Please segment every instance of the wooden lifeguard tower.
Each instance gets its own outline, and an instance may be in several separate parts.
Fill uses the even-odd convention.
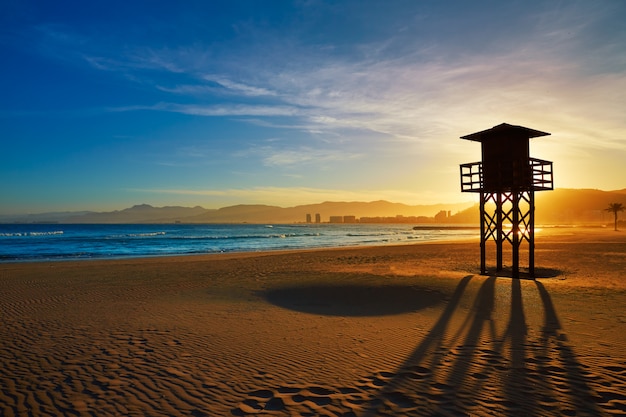
[[[529,157],[529,139],[549,135],[549,133],[504,123],[487,130],[463,136],[460,138],[481,143],[482,153],[482,161],[462,164],[460,166],[462,192],[471,192],[480,193],[480,220],[481,274],[486,274],[486,242],[490,239],[494,239],[496,243],[497,272],[503,270],[503,242],[508,241],[512,246],[512,276],[519,279],[519,249],[524,240],[529,244],[528,268],[530,277],[534,279],[534,191],[553,190],[552,162]]]

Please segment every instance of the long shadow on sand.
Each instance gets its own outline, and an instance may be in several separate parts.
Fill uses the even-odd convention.
[[[266,411],[294,415],[319,415],[363,417],[386,416],[467,416],[476,414],[514,416],[594,416],[620,412],[609,403],[611,396],[593,391],[606,382],[602,375],[588,371],[578,360],[562,329],[552,298],[541,282],[503,278],[500,270],[499,277],[467,275],[460,280],[450,298],[425,287],[396,285],[386,287],[362,285],[328,285],[272,289],[262,294],[270,303],[294,310],[317,314],[355,316],[397,314],[422,309],[448,300],[439,318],[403,363],[394,370],[378,370],[348,386],[284,386],[254,391],[232,411],[233,415],[244,416]],[[558,276],[559,270],[541,271],[546,278]]]
[[[386,379],[365,409],[361,416],[421,415],[470,415],[479,409],[500,415],[518,416],[577,415],[603,415],[597,401],[601,399],[595,395],[588,384],[586,371],[578,361],[564,334],[549,293],[539,281],[523,286],[532,301],[531,309],[543,309],[543,323],[538,335],[530,338],[520,280],[510,280],[510,292],[503,296],[502,285],[495,276],[484,279],[477,292],[470,310],[463,318],[452,320],[473,276],[466,276],[461,280],[443,313],[428,334],[395,373],[386,375]],[[504,297],[510,304],[509,319],[504,329],[497,329],[495,299]]]

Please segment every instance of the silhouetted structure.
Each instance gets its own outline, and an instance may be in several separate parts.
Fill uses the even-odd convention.
[[[509,241],[512,246],[512,274],[514,278],[519,278],[519,248],[525,239],[529,244],[529,275],[534,278],[534,191],[553,190],[552,162],[529,157],[529,139],[549,135],[549,133],[504,123],[490,129],[461,137],[461,138],[482,143],[482,162],[460,164],[462,192],[480,192],[481,266],[481,273],[486,275],[486,241],[493,238],[496,242],[497,270],[502,271],[502,257],[503,241]],[[504,222],[510,223],[511,229],[504,229]]]

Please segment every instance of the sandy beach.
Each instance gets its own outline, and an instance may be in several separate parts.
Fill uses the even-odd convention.
[[[290,416],[573,416],[624,415],[626,411],[626,233],[603,229],[562,228],[539,231],[536,242],[537,280],[514,280],[503,274],[479,275],[479,244],[475,241],[320,250],[97,261],[0,264],[0,416],[118,416],[230,416],[267,415]]]

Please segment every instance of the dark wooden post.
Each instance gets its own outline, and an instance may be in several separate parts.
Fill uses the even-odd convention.
[[[486,241],[486,232],[485,230],[486,224],[483,214],[485,211],[485,194],[482,192],[480,192],[480,237],[481,259],[481,274],[486,274],[486,249],[485,245]]]
[[[534,262],[535,264],[534,253],[535,244],[534,237],[534,229],[535,211],[534,192],[531,190],[529,194],[529,223],[534,226],[530,227],[528,231],[529,248],[529,273],[531,278],[535,279]]]
[[[512,237],[511,235],[513,248],[512,255],[512,274],[513,278],[519,278],[519,253],[520,241],[519,216],[520,212],[519,207],[519,194],[516,189],[511,193],[512,205]]]
[[[503,243],[504,239],[502,227],[497,227],[496,234],[496,245],[497,271],[501,271],[503,268]],[[496,201],[496,225],[502,225],[503,219],[503,206],[504,202],[502,193],[494,193]]]

